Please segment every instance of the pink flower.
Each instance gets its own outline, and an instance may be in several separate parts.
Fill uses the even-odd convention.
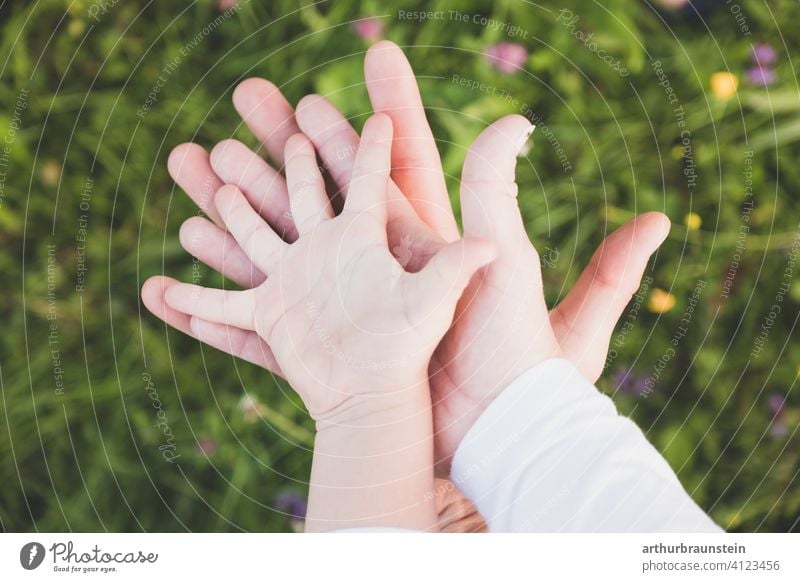
[[[487,59],[491,66],[506,74],[514,74],[524,65],[528,57],[527,49],[522,45],[517,43],[503,42],[487,47],[485,52]]]
[[[783,411],[785,403],[785,398],[780,394],[774,391],[768,398],[767,403],[769,410],[776,416],[780,414]]]
[[[784,412],[785,403],[785,399],[780,393],[772,393],[767,400],[767,405],[770,411],[773,415],[772,421],[770,425],[770,436],[774,439],[781,439],[788,435],[789,429],[786,423]]]
[[[749,84],[757,86],[766,86],[771,85],[776,81],[777,77],[775,71],[767,67],[753,67],[747,70],[747,77]]]
[[[218,0],[217,3],[218,9],[223,12],[231,9],[237,6],[239,0]]]
[[[683,8],[688,2],[688,0],[657,0],[657,3],[662,6],[669,9],[676,9]]]
[[[210,438],[206,438],[198,440],[197,447],[198,451],[206,456],[213,456],[217,449],[217,445],[216,441]]]
[[[369,18],[365,18],[354,23],[353,27],[357,36],[363,39],[372,41],[382,37],[384,30],[384,24],[382,20],[378,18],[371,17]]]
[[[761,43],[753,46],[752,54],[751,57],[754,64],[761,67],[769,67],[776,63],[777,57],[776,51],[769,45]]]

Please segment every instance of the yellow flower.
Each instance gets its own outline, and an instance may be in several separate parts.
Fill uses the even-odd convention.
[[[49,159],[43,163],[40,172],[41,178],[43,183],[48,186],[54,185],[60,180],[62,169],[60,164],[57,160]]]
[[[651,293],[648,302],[648,309],[654,313],[664,313],[671,310],[675,306],[676,300],[672,294],[658,288],[654,288]]]
[[[718,99],[727,100],[734,96],[738,87],[738,78],[730,72],[717,72],[711,76],[710,81],[712,92]]]
[[[691,212],[687,213],[684,219],[686,225],[689,230],[697,230],[701,227],[702,223],[702,219],[698,213]]]
[[[85,30],[86,26],[85,22],[81,20],[74,19],[70,21],[70,22],[67,28],[67,31],[70,36],[76,37],[81,35]]]
[[[734,514],[729,514],[727,528],[734,528],[739,526],[742,521],[740,513],[732,513]]]

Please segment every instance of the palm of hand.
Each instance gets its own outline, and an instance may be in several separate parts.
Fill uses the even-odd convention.
[[[449,322],[435,313],[426,318],[420,313],[413,293],[409,293],[411,276],[404,272],[387,248],[385,227],[371,215],[345,213],[318,226],[286,249],[272,273],[258,290],[260,297],[255,318],[256,331],[272,347],[273,353],[289,383],[299,389],[311,415],[318,419],[343,406],[349,398],[373,392],[389,368],[401,368],[390,372],[397,381],[391,390],[403,390],[403,382],[423,378],[427,361],[437,341],[445,331]]]
[[[278,368],[301,396],[315,419],[331,414],[355,396],[427,386],[427,366],[433,351],[451,323],[456,304],[473,273],[494,258],[493,246],[482,241],[463,239],[439,249],[420,273],[409,273],[392,257],[387,240],[387,188],[390,170],[391,124],[387,116],[375,115],[365,127],[343,213],[334,218],[310,142],[300,134],[286,142],[287,178],[292,214],[300,237],[291,245],[282,240],[258,214],[238,188],[226,185],[216,193],[214,202],[223,222],[242,250],[267,277],[260,286],[246,291],[222,291],[181,284],[170,286],[164,297],[170,307],[196,318],[257,333],[271,349]],[[388,375],[381,369],[399,361],[400,365]]]

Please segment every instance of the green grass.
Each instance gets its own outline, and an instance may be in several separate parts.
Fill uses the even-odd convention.
[[[385,16],[385,36],[405,47],[418,76],[455,202],[464,148],[488,122],[528,106],[540,123],[532,152],[519,164],[520,201],[532,239],[542,248],[558,249],[559,260],[544,271],[550,302],[573,282],[603,235],[637,212],[664,210],[676,225],[648,272],[655,286],[671,292],[678,302],[670,312],[656,315],[643,306],[598,386],[612,394],[615,374],[627,367],[638,377],[649,376],[668,348],[699,279],[706,282],[689,328],[648,399],[619,392],[613,398],[644,428],[698,502],[724,527],[738,531],[799,529],[800,491],[797,315],[800,299],[799,264],[787,272],[798,224],[800,93],[791,59],[800,47],[794,29],[795,1],[740,1],[753,35],[745,37],[727,7],[703,15],[710,31],[695,17],[660,16],[639,2],[570,3],[581,29],[631,72],[622,78],[557,20],[558,14],[521,1],[319,3],[301,9],[287,0],[248,3],[214,29],[182,60],[143,119],[136,116],[162,69],[220,12],[214,3],[119,2],[95,21],[89,17],[90,1],[1,4],[0,12],[0,136],[9,137],[22,100],[21,123],[4,152],[0,225],[2,289],[0,350],[0,524],[4,530],[281,531],[291,522],[273,508],[283,490],[304,491],[310,464],[311,426],[298,400],[283,382],[168,329],[142,307],[137,294],[147,276],[164,272],[190,281],[194,264],[177,243],[178,226],[197,209],[168,179],[165,160],[171,147],[188,139],[208,146],[231,135],[255,145],[229,103],[233,86],[247,76],[265,76],[280,86],[292,103],[311,91],[327,94],[359,127],[370,110],[361,72],[367,42],[354,35],[350,21],[365,15]],[[484,15],[529,32],[523,40],[468,22],[399,20],[397,10],[437,10]],[[744,81],[752,41],[769,43],[778,51],[777,82],[768,88],[750,86]],[[506,40],[522,42],[530,53],[524,71],[510,76],[492,69],[480,54],[487,45]],[[658,59],[685,113],[697,183],[688,187],[676,115],[651,64]],[[722,288],[736,253],[745,197],[745,154],[751,150],[755,204],[729,296]],[[741,78],[738,93],[728,101],[715,98],[708,88],[710,75],[727,69]],[[157,448],[165,442],[150,395],[156,393],[181,458],[170,465]],[[789,285],[759,357],[751,357],[754,339],[785,281]],[[76,294],[80,214],[87,214],[86,289]],[[768,397],[777,393],[788,397],[779,421],[787,433],[774,435]],[[493,94],[452,83],[454,73],[500,89]],[[264,405],[254,422],[239,406],[247,392]],[[56,392],[52,351],[56,347],[63,372],[63,395]],[[702,216],[702,228],[688,232],[682,222],[690,210]],[[88,212],[79,207],[88,177],[92,180]],[[216,275],[201,266],[203,284],[222,284]],[[198,450],[198,441],[217,445],[208,458]],[[49,273],[47,245],[56,245]]]

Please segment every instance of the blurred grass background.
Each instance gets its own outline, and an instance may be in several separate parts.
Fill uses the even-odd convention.
[[[531,238],[548,252],[544,277],[553,303],[570,286],[600,239],[635,213],[658,209],[670,215],[675,227],[647,274],[653,281],[641,288],[614,340],[607,370],[598,385],[643,427],[697,501],[723,526],[733,531],[796,531],[800,512],[796,325],[800,292],[792,245],[798,230],[800,98],[796,72],[796,1],[702,3],[680,9],[620,0],[541,6],[524,1],[242,2],[226,14],[216,2],[49,1],[0,3],[0,222],[3,332],[0,336],[0,528],[9,531],[237,531],[289,531],[310,470],[311,427],[296,397],[279,380],[166,328],[142,308],[137,294],[145,277],[162,272],[216,286],[220,278],[187,256],[178,243],[178,225],[197,210],[166,174],[166,158],[173,145],[193,140],[207,147],[231,135],[256,146],[229,103],[233,86],[248,76],[264,76],[279,85],[293,104],[309,91],[326,94],[359,128],[371,108],[363,84],[362,57],[372,38],[388,38],[403,46],[418,75],[455,204],[464,149],[485,125],[503,114],[526,112],[539,123],[533,148],[518,166],[521,202]],[[136,115],[165,67],[199,34],[203,36],[167,77],[155,103],[143,118]],[[459,11],[470,21],[402,19],[398,11]],[[659,62],[685,113],[686,128],[680,127],[652,61]],[[759,82],[751,53],[760,42],[777,53]],[[76,293],[81,228],[86,228],[85,289]],[[658,370],[688,308],[694,308],[688,331]],[[522,70],[503,71],[485,53],[518,59]],[[453,74],[498,88],[494,93],[454,84]],[[471,21],[476,16],[519,27],[525,35]],[[623,77],[599,57],[592,41],[629,72]],[[164,422],[172,433],[174,463],[164,459]],[[770,330],[757,357],[751,354],[766,317]],[[745,181],[752,170],[754,207],[746,211]],[[682,130],[690,131],[690,154],[682,149]],[[693,165],[697,184],[692,188],[683,170]],[[690,299],[700,280],[705,283],[695,307]],[[563,7],[579,17],[570,29]],[[659,370],[654,387],[641,388]]]

